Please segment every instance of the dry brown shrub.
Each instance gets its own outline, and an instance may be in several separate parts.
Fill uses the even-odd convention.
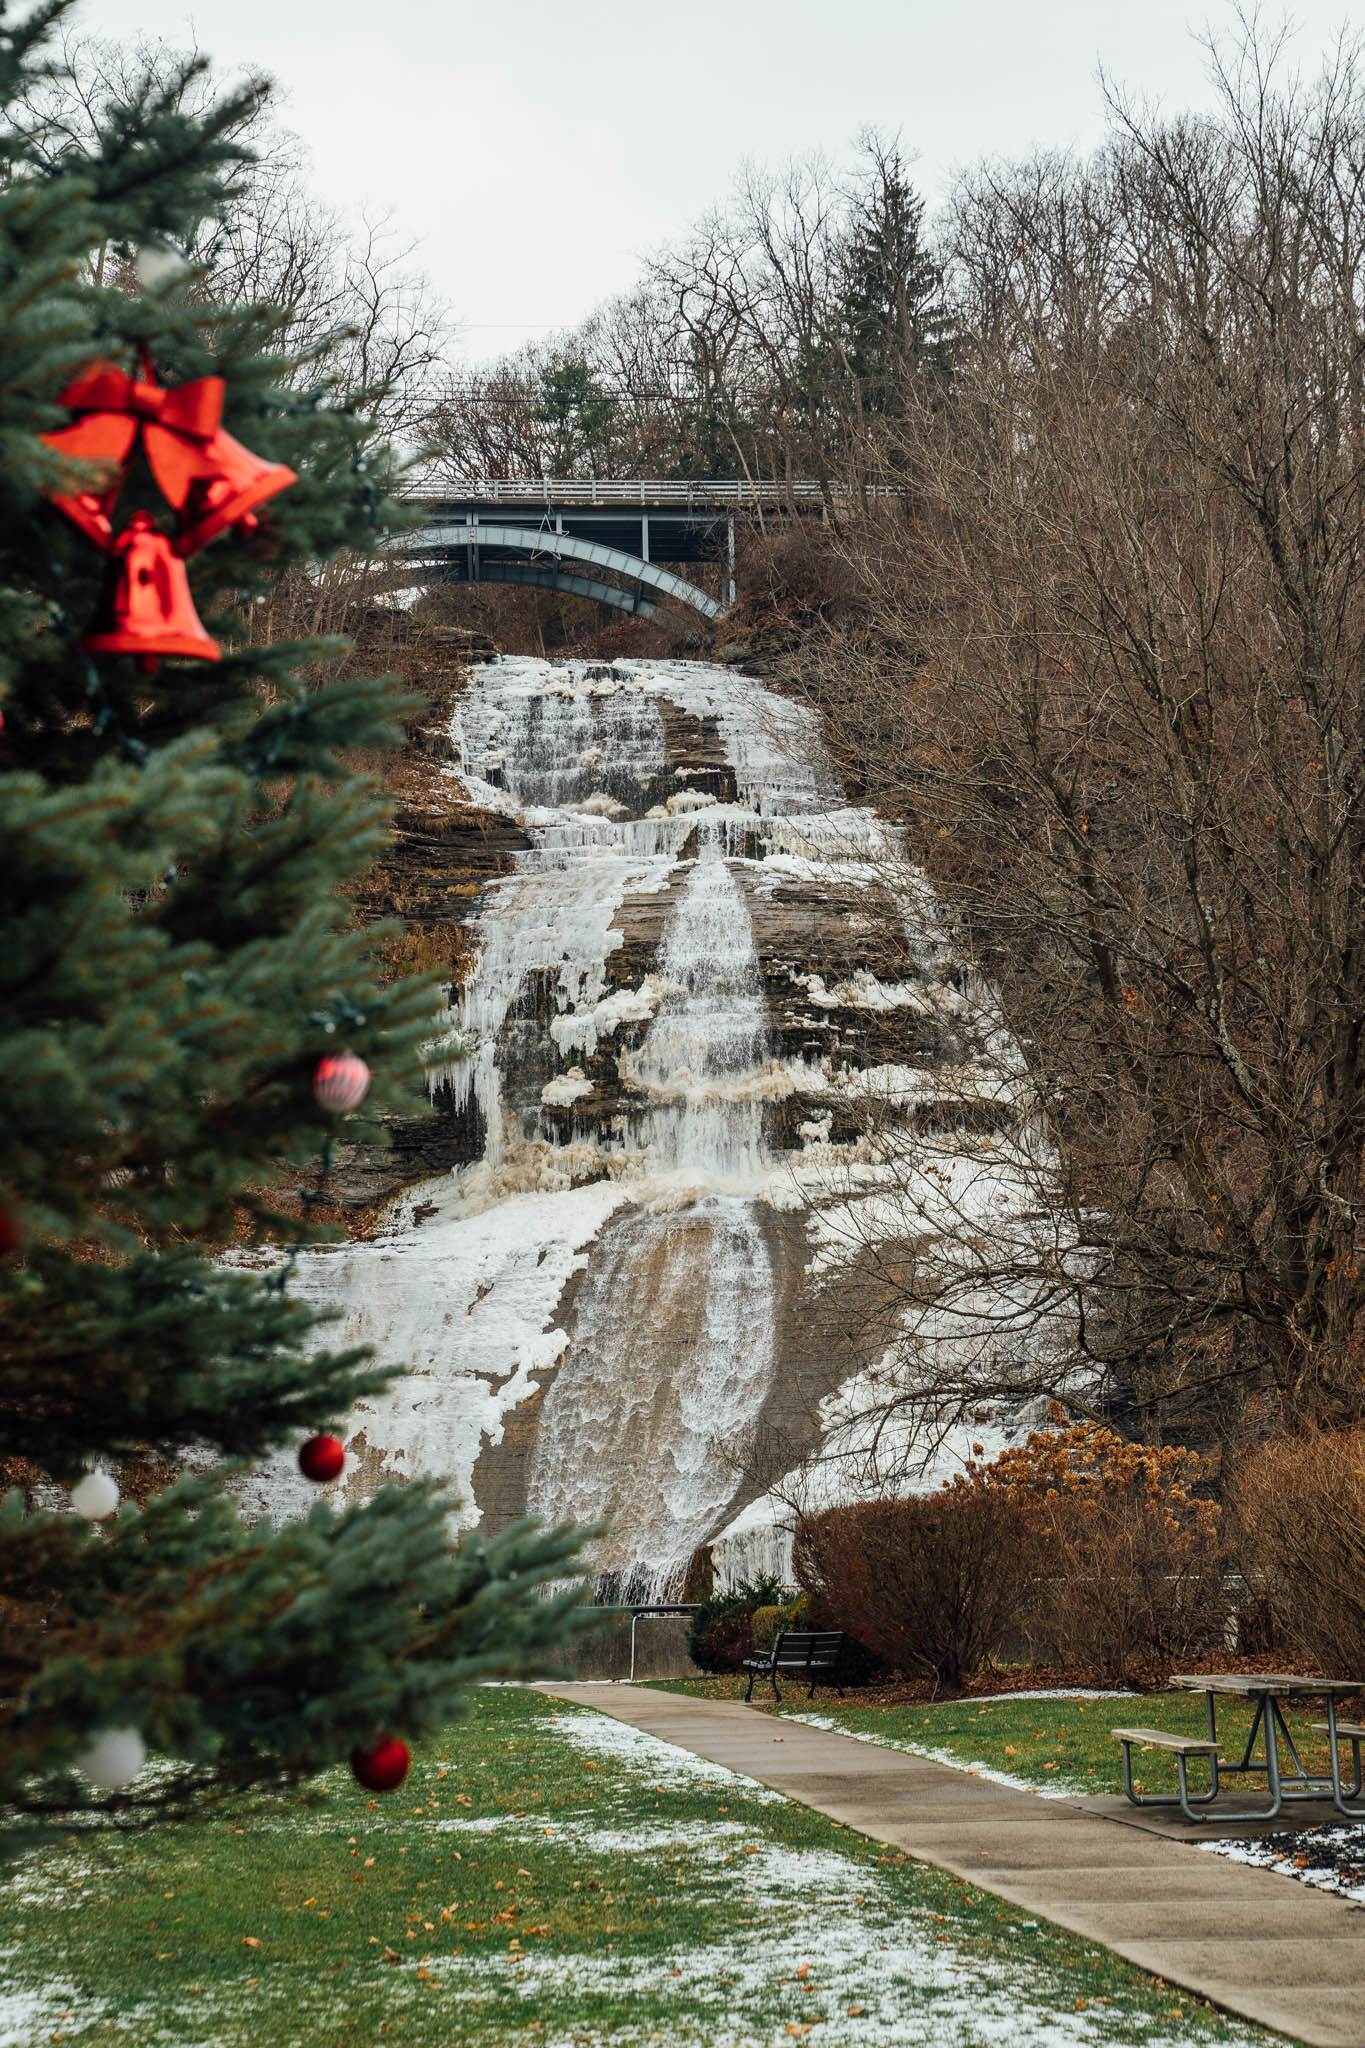
[[[1031,1433],[1025,1445],[1005,1452],[978,1476],[1003,1492],[1026,1523],[1038,1548],[1039,1574],[1029,1597],[1029,1624],[1054,1657],[1117,1680],[1154,1676],[1221,1639],[1226,1612],[1220,1506],[1199,1492],[1212,1481],[1214,1463],[1185,1448],[1131,1443],[1097,1423],[1085,1423],[1052,1434]]]
[[[1365,1671],[1365,1426],[1341,1432],[1311,1432],[1271,1440],[1243,1454],[1234,1474],[1233,1493],[1238,1554],[1251,1595],[1267,1604],[1279,1629],[1329,1676],[1358,1677]]]
[[[903,1674],[924,1674],[954,1687],[984,1663],[1001,1639],[1016,1627],[1033,1569],[1032,1551],[1019,1514],[1003,1490],[972,1474],[931,1495],[830,1508],[800,1521],[794,1541],[792,1570],[823,1625],[844,1627],[860,1644]]]

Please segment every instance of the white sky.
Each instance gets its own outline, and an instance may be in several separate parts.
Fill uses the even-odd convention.
[[[695,0],[663,8],[648,0],[85,0],[75,26],[107,36],[151,35],[199,45],[227,68],[248,65],[273,73],[289,96],[282,116],[313,148],[315,185],[337,204],[389,210],[461,322],[468,357],[490,356],[538,331],[575,322],[600,298],[631,283],[640,255],[679,232],[723,190],[743,157],[773,161],[817,147],[838,156],[865,122],[900,132],[930,204],[944,192],[954,168],[981,155],[1097,141],[1103,125],[1097,68],[1172,109],[1207,101],[1206,58],[1193,37],[1206,22],[1231,27],[1231,8],[1174,0],[1127,0],[1107,8],[1079,0]],[[1295,56],[1311,72],[1350,11],[1346,0],[1297,0]]]

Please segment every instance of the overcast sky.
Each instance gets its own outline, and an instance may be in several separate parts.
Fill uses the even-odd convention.
[[[634,276],[639,256],[680,231],[722,191],[744,157],[773,161],[817,147],[838,156],[863,123],[900,131],[930,203],[943,194],[955,168],[981,155],[1096,141],[1104,126],[1098,69],[1173,109],[1208,101],[1205,54],[1195,40],[1202,26],[1230,27],[1231,8],[1148,0],[1109,9],[1074,0],[697,0],[666,8],[641,0],[233,0],[86,0],[77,24],[106,36],[150,35],[197,44],[226,67],[255,66],[274,74],[288,95],[283,117],[312,146],[315,185],[337,204],[387,209],[420,249],[422,264],[463,324],[465,354],[483,358],[543,330],[571,323]],[[1293,51],[1310,72],[1348,14],[1343,0],[1297,0]]]

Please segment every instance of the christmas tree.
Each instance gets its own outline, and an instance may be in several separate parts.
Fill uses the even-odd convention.
[[[0,1064],[0,1451],[11,1486],[0,1510],[0,1793],[16,1838],[82,1808],[121,1814],[182,1809],[225,1787],[288,1781],[353,1752],[380,1783],[407,1739],[451,1717],[472,1681],[520,1672],[582,1624],[574,1596],[543,1590],[572,1571],[573,1535],[522,1527],[491,1541],[452,1538],[449,1493],[424,1480],[277,1529],[241,1520],[231,1486],[243,1462],[324,1429],[395,1369],[360,1350],[320,1350],[310,1314],[289,1295],[283,1254],[248,1265],[216,1256],[231,1239],[307,1239],[307,1205],[292,1200],[369,1065],[374,1103],[401,1102],[435,1005],[428,983],[374,984],[370,935],[353,927],[342,886],[383,843],[385,806],[353,755],[396,743],[399,702],[384,681],[316,681],[326,648],[251,644],[246,620],[275,577],[347,547],[369,554],[393,508],[393,473],[358,402],[283,380],[278,309],[216,305],[185,261],[240,177],[249,93],[194,116],[187,95],[149,84],[103,117],[95,146],[55,151],[23,126],[67,0],[0,30],[0,444]],[[152,1453],[180,1475],[133,1500],[128,1473]],[[198,659],[166,652],[166,616]],[[136,1778],[143,1747],[162,1762]]]

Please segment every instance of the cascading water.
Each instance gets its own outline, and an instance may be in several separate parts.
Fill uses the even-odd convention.
[[[355,1493],[390,1473],[438,1471],[456,1479],[466,1520],[506,1521],[521,1513],[611,1525],[591,1561],[616,1596],[676,1598],[693,1551],[726,1529],[731,1564],[782,1564],[773,1504],[752,1474],[749,1447],[776,1422],[810,1447],[826,1395],[862,1386],[877,1357],[846,1346],[815,1357],[811,1306],[855,1227],[889,1207],[853,1104],[876,1099],[909,1130],[918,1105],[999,1097],[1011,1049],[976,1036],[929,899],[888,826],[845,802],[820,748],[813,714],[744,677],[696,663],[500,661],[472,679],[453,731],[469,800],[514,815],[532,843],[482,902],[476,969],[429,1052],[431,1087],[479,1110],[480,1155],[398,1202],[377,1239],[300,1257],[291,1286],[337,1314],[328,1343],[366,1342],[407,1369],[385,1394],[358,1406],[347,1431]],[[945,1166],[985,1221],[1008,1197],[1007,1176],[969,1131],[940,1141],[912,1191],[936,1198]],[[309,1492],[288,1459],[277,1458],[244,1491],[273,1514],[297,1511]]]
[[[748,908],[714,838],[703,829],[700,849],[665,933],[658,975],[665,993],[630,1074],[650,1100],[639,1128],[653,1178],[682,1182],[700,1200],[685,1214],[641,1215],[619,1231],[591,1276],[579,1305],[579,1335],[545,1401],[530,1480],[529,1504],[544,1520],[612,1521],[596,1563],[615,1578],[615,1597],[653,1601],[678,1597],[692,1550],[710,1531],[734,1489],[733,1442],[752,1426],[772,1383],[774,1296],[771,1262],[756,1201],[718,1191],[754,1181],[764,1169],[763,1103],[746,1089],[769,1051],[767,1018]],[[634,1475],[623,1500],[621,1476]]]
[[[752,1180],[763,1168],[763,1103],[746,1089],[769,1055],[768,1023],[748,906],[714,839],[704,835],[680,904],[666,930],[659,973],[665,994],[630,1074],[651,1102],[642,1132],[654,1174],[696,1174],[705,1188]]]
[[[529,1509],[546,1521],[610,1519],[610,1532],[593,1557],[612,1597],[638,1603],[678,1598],[693,1548],[713,1532],[735,1488],[735,1452],[769,1392],[774,1364],[772,1268],[757,1203],[712,1195],[684,1212],[633,1216],[604,1245],[579,1299],[579,1336],[559,1370],[543,1408],[529,1488]]]

